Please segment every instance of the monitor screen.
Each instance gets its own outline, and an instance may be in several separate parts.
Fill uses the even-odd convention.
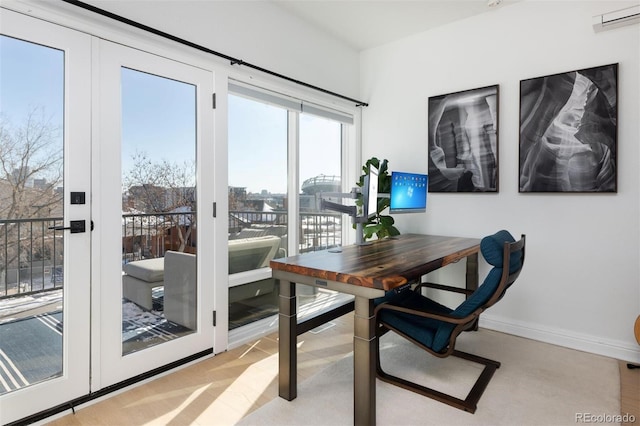
[[[369,173],[365,179],[365,189],[363,202],[364,214],[367,217],[375,215],[377,212],[378,188],[378,169],[371,164],[369,168]]]
[[[392,181],[390,195],[390,213],[425,212],[427,201],[428,175],[415,173],[399,172],[393,171],[391,177]]]

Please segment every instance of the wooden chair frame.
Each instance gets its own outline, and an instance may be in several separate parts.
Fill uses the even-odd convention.
[[[494,374],[496,369],[500,367],[500,362],[464,352],[455,349],[456,339],[461,332],[469,330],[475,330],[480,314],[490,307],[502,298],[507,290],[518,277],[524,263],[525,251],[525,235],[522,235],[520,240],[512,243],[505,242],[503,252],[502,276],[496,289],[487,302],[470,314],[460,318],[433,312],[415,310],[389,304],[385,302],[375,308],[377,326],[376,328],[377,376],[384,381],[471,413],[476,411],[478,402]],[[435,356],[441,358],[453,356],[484,365],[484,369],[464,400],[386,373],[381,367],[380,354],[380,337],[389,331],[393,331]],[[441,321],[455,325],[448,342],[443,351],[437,352],[426,346],[381,320],[378,312],[383,310],[392,310],[422,317]],[[474,291],[461,288],[426,282],[417,285],[412,291],[420,291],[423,287],[452,292],[460,293],[470,296]],[[511,253],[521,251],[521,266],[515,271],[510,274],[509,265]]]

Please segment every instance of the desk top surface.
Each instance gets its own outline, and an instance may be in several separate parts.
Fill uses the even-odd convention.
[[[271,260],[270,265],[277,279],[280,271],[366,287],[388,290],[417,279],[425,274],[479,252],[480,239],[414,234],[405,234],[394,238],[378,240],[366,245],[353,245],[341,247],[339,253],[331,249]]]

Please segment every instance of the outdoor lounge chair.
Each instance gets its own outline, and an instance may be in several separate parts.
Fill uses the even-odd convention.
[[[123,266],[123,297],[148,310],[153,309],[152,289],[164,286],[164,309],[166,318],[177,323],[195,329],[195,309],[186,308],[195,303],[195,255],[171,251],[167,251],[164,258],[147,259],[129,262]],[[257,237],[229,240],[229,275],[267,267],[272,259],[282,255],[281,237],[269,235]],[[229,288],[230,303],[273,292],[275,288],[274,279],[267,279]],[[173,269],[169,279],[169,265]],[[186,278],[193,273],[193,278]]]
[[[261,236],[250,238],[234,239],[228,241],[229,255],[229,274],[244,272],[269,266],[269,262],[276,256],[281,240],[279,237],[271,235],[269,236]]]
[[[257,237],[229,240],[228,244],[229,248],[229,274],[233,274],[250,271],[262,268],[268,267],[271,260],[279,256],[281,241],[281,237],[271,235]],[[258,296],[274,292],[275,288],[275,281],[270,278],[239,285],[233,286],[229,288],[229,302],[232,303]]]
[[[197,330],[196,304],[197,300],[196,285],[196,255],[174,251],[166,251],[164,259],[164,314],[166,319],[174,323],[182,325],[192,330]]]
[[[153,309],[152,292],[153,288],[164,286],[164,258],[153,258],[129,262],[123,266],[123,297],[135,303],[149,311]]]

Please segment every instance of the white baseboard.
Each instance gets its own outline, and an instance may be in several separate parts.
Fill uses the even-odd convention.
[[[509,320],[505,320],[485,314],[480,317],[479,327],[489,329],[560,346],[617,359],[634,363],[640,363],[640,346],[624,342],[588,335],[573,333],[567,330],[541,327],[537,325]]]

